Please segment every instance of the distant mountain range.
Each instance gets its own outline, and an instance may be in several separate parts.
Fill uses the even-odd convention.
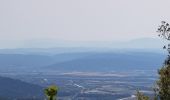
[[[25,44],[19,48],[9,49],[0,49],[0,54],[44,54],[49,55],[49,54],[53,55],[55,54],[68,53],[87,52],[101,52],[105,51],[106,52],[129,51],[136,51],[134,50],[143,51],[162,52],[162,48],[165,44],[166,46],[168,42],[158,38],[138,38],[140,39],[136,39],[127,41],[119,41],[121,42],[115,41],[92,41],[78,42],[68,41],[62,42],[51,40],[41,40],[37,41],[31,40],[33,41],[27,41],[26,43],[29,43],[29,46]],[[22,42],[24,43],[26,42]],[[50,42],[51,41],[53,42]],[[25,47],[26,46],[28,47]]]

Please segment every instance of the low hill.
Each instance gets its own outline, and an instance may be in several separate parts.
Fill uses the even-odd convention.
[[[3,100],[42,100],[43,96],[43,88],[40,86],[27,83],[22,81],[9,78],[4,77],[0,77],[0,99],[2,100],[3,97]]]
[[[61,71],[107,71],[124,70],[135,70],[144,69],[148,69],[150,70],[159,68],[163,62],[165,56],[163,54],[155,53],[134,52],[129,52],[127,53],[95,53],[89,56],[82,58],[69,61],[67,61],[60,63],[53,64],[45,67],[46,68]]]
[[[87,56],[87,52],[86,54],[80,53],[67,53],[69,54],[64,54],[50,55],[46,55],[30,54],[0,54],[0,69],[2,70],[6,70],[10,69],[14,70],[23,69],[32,69],[30,70],[34,69],[44,66],[50,65],[55,63],[69,61],[75,59],[81,58],[85,56]]]

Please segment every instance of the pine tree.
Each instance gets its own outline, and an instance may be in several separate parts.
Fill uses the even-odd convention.
[[[166,49],[168,52],[168,56],[164,63],[162,68],[158,70],[159,79],[158,79],[156,83],[156,87],[154,89],[154,98],[149,100],[153,100],[170,100],[170,44],[167,45],[169,46],[164,46],[163,49]],[[160,36],[160,37],[169,41],[170,39],[170,25],[164,21],[162,21],[162,25],[160,25],[157,32],[161,34],[157,35]],[[137,100],[148,100],[150,99],[149,98],[138,91],[137,92]]]
[[[58,87],[54,85],[48,87],[44,90],[46,97],[47,95],[48,100],[57,100],[57,97],[56,96],[58,92]]]
[[[162,48],[167,49],[168,52],[168,56],[164,63],[163,67],[159,70],[158,69],[159,78],[157,82],[157,87],[158,85],[157,90],[156,88],[158,95],[157,93],[158,97],[157,99],[164,100],[170,100],[170,44],[168,44],[168,47],[165,46]],[[167,40],[170,40],[170,28],[169,24],[164,21],[162,21],[162,25],[160,26],[159,27],[157,32],[161,33],[158,35],[161,37],[162,37]]]

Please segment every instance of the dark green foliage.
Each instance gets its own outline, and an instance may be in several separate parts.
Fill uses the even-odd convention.
[[[54,85],[47,87],[44,91],[48,99],[49,100],[56,100],[56,96],[58,92],[58,87]]]
[[[168,53],[168,56],[164,63],[164,65],[158,72],[159,76],[159,80],[157,82],[157,87],[155,91],[157,93],[157,97],[155,97],[156,99],[154,100],[170,100],[170,45],[169,43],[167,47],[165,46],[162,48],[167,49]],[[162,25],[160,26],[159,27],[157,32],[161,33],[158,35],[161,37],[162,37],[167,40],[170,40],[170,27],[168,23],[164,21],[162,21]]]
[[[149,97],[144,95],[145,94],[140,93],[142,92],[137,91],[136,98],[137,96],[137,100],[149,100]]]
[[[158,72],[159,76],[159,80],[157,81],[158,89],[159,96],[161,100],[170,100],[170,65],[165,65],[165,66],[161,68]]]

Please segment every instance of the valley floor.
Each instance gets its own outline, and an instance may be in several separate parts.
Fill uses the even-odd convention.
[[[39,85],[45,87],[51,84],[56,84],[59,88],[59,95],[58,93],[59,100],[133,100],[135,97],[136,90],[140,89],[140,91],[149,95],[153,95],[152,88],[154,85],[155,80],[157,79],[156,72],[157,71],[149,70],[131,70],[133,71],[112,72],[67,72],[47,71],[27,71],[22,73],[22,72],[18,73],[14,71],[6,72],[1,72],[1,76],[11,77],[12,78],[21,80],[30,83]]]

